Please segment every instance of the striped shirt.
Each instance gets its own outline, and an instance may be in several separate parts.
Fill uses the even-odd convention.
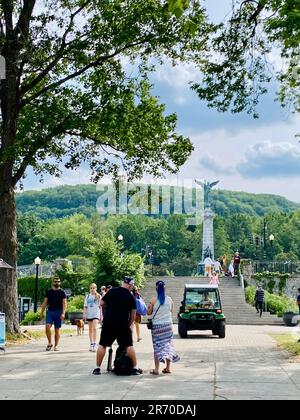
[[[263,302],[264,300],[264,290],[260,289],[258,289],[257,291],[256,289],[255,299],[256,301]]]

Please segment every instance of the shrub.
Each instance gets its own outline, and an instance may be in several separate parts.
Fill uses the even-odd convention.
[[[83,295],[78,295],[69,299],[67,307],[67,312],[72,312],[83,311],[84,306],[84,302],[85,296]]]
[[[40,309],[35,313],[32,311],[27,312],[24,319],[21,323],[21,325],[33,325],[35,321],[40,321],[42,320],[41,313],[41,309]]]
[[[62,283],[62,288],[67,288],[71,290],[72,295],[76,295],[81,294],[88,290],[89,290],[89,286],[94,280],[91,271],[86,266],[84,271],[74,272],[72,268],[65,265],[62,269],[56,271],[56,273],[60,278]]]
[[[273,314],[277,314],[277,316],[282,317],[284,312],[290,311],[294,312],[298,312],[297,306],[294,300],[286,296],[282,296],[277,294],[273,294],[265,291],[265,301],[267,306],[266,310]],[[245,290],[246,301],[250,304],[254,304],[255,292],[255,286],[248,286]]]

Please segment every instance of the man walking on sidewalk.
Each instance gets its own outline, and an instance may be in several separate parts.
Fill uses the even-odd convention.
[[[48,308],[46,318],[46,335],[48,340],[48,344],[45,351],[50,351],[54,345],[52,345],[51,330],[52,324],[54,324],[55,334],[54,351],[58,351],[58,347],[60,336],[59,331],[61,327],[62,321],[63,319],[64,321],[67,304],[67,297],[65,291],[60,288],[60,277],[54,277],[53,282],[53,287],[46,292],[45,300],[42,305],[41,313],[42,319],[44,316],[44,312],[47,306]]]

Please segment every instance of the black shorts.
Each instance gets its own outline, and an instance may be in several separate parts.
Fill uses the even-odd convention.
[[[106,347],[110,347],[116,339],[119,346],[124,347],[128,347],[133,346],[132,331],[128,325],[113,323],[108,321],[104,321],[102,327],[100,341],[99,345]]]

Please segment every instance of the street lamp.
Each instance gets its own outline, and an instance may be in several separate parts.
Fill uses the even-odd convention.
[[[35,290],[34,307],[34,313],[38,312],[37,311],[37,304],[38,286],[38,281],[39,267],[41,263],[41,259],[38,257],[36,257],[34,261],[34,263],[36,267],[36,271],[35,286]]]
[[[119,250],[119,257],[121,258],[123,257],[123,253],[122,252],[123,246],[120,244],[123,242],[124,238],[122,234],[120,234],[117,238],[120,245]]]
[[[273,261],[273,246],[274,236],[275,235],[271,234],[269,236],[270,245],[271,253],[271,258]]]

